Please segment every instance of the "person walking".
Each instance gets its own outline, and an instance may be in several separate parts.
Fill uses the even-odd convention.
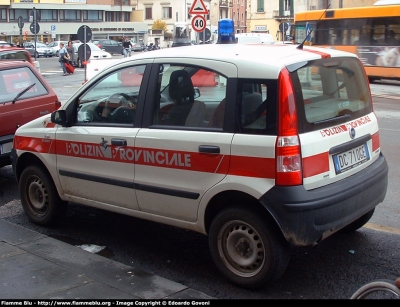
[[[133,46],[132,46],[131,42],[130,42],[128,37],[125,37],[125,39],[123,43],[123,47],[124,57],[127,57],[131,55],[131,51]]]
[[[65,47],[64,43],[60,43],[59,57],[59,61],[61,65],[63,72],[63,76],[64,76],[68,75],[65,65],[66,60],[67,62],[68,53]]]
[[[74,50],[73,43],[72,41],[68,41],[68,45],[67,45],[66,49],[69,55],[69,65],[70,63],[73,67],[74,59]]]

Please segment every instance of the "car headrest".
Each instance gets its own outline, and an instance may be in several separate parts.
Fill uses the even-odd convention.
[[[174,100],[178,104],[189,102],[194,102],[194,93],[195,95],[193,84],[191,79],[187,71],[183,70],[178,70],[171,73],[169,85],[169,94],[170,98]]]

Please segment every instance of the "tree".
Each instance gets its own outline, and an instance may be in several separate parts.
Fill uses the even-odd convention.
[[[155,20],[153,25],[152,28],[154,30],[163,30],[165,34],[167,32],[168,32],[167,26],[166,22],[160,19],[156,19],[158,20]]]

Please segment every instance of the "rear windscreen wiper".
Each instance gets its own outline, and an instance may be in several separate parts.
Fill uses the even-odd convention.
[[[32,87],[36,85],[36,83],[34,83],[30,85],[19,93],[18,92],[17,96],[13,99],[12,104],[16,104],[15,103],[18,99],[20,97],[25,93],[31,89]]]

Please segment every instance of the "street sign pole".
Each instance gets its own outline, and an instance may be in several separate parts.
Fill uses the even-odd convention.
[[[37,38],[36,23],[36,10],[34,6],[33,8],[33,23],[35,27],[35,31],[33,32],[35,32],[34,36],[35,40],[34,44],[35,48],[34,57],[35,57],[35,61],[37,60],[36,57],[37,52],[36,51],[36,44]]]
[[[23,46],[22,39],[23,41],[22,34],[22,30],[24,26],[24,21],[22,16],[19,16],[18,19],[18,26],[20,31],[19,36],[19,42],[18,46],[21,47]]]
[[[91,51],[90,46],[86,43],[92,40],[92,33],[91,28],[85,25],[82,25],[78,30],[77,35],[79,40],[83,43],[78,49],[78,54],[79,58],[84,66],[84,82],[88,81],[87,80],[87,69],[86,64],[87,66],[87,61],[90,61]]]
[[[84,26],[84,39],[85,37],[83,44],[84,42],[84,53],[86,56],[86,50],[87,44],[86,39],[87,41],[87,26]],[[87,79],[87,64],[85,64],[84,67],[84,78],[86,82]],[[87,62],[86,58],[85,61],[86,62]]]

